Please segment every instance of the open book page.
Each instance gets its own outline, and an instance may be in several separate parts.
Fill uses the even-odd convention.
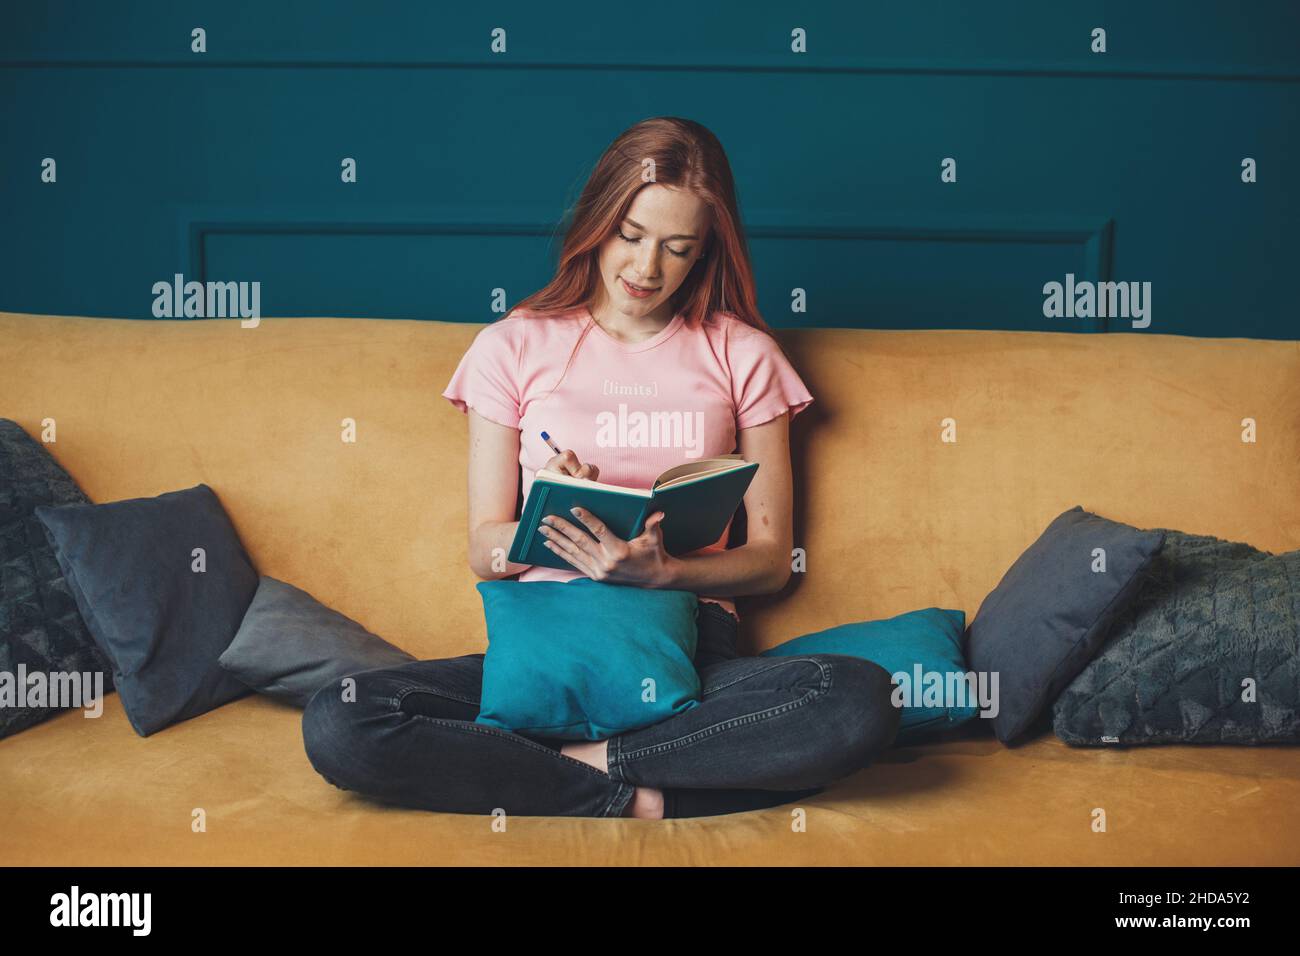
[[[686,463],[668,469],[659,476],[651,489],[634,488],[590,480],[543,468],[538,470],[536,477],[563,484],[585,487],[650,498],[654,490],[696,479],[705,475],[729,471],[750,464],[739,454],[729,454]]]
[[[606,483],[577,477],[543,468],[538,470],[535,475],[535,479],[545,479],[557,483],[607,491],[628,495],[649,498],[652,494],[652,490],[634,488]]]
[[[653,487],[657,490],[676,484],[685,482],[709,474],[726,472],[750,464],[739,454],[730,454],[682,464],[667,470],[658,477]]]

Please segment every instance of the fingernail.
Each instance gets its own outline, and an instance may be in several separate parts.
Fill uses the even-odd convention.
[[[581,509],[576,507],[570,508],[571,514],[577,515],[581,515]]]

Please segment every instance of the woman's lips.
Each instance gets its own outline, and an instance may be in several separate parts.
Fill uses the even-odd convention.
[[[644,298],[652,295],[657,289],[639,289],[626,281],[628,280],[619,277],[624,287],[625,292],[631,296],[637,298]]]

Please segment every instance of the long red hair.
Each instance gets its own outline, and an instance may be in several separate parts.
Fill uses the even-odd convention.
[[[617,137],[600,157],[571,213],[555,275],[546,286],[519,302],[514,309],[550,314],[573,310],[590,302],[600,282],[598,251],[626,216],[636,194],[648,184],[643,171],[653,168],[653,182],[691,191],[707,205],[712,216],[704,255],[671,298],[674,312],[683,312],[686,323],[696,325],[717,311],[728,311],[745,323],[770,334],[771,330],[758,312],[752,267],[738,210],[734,180],[725,151],[714,134],[698,122],[676,117],[657,117],[640,121]]]

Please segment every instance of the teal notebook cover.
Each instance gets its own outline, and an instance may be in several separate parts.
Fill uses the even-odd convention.
[[[745,461],[738,455],[727,455],[679,466],[660,474],[653,489],[627,488],[560,475],[570,481],[556,480],[543,468],[532,483],[508,557],[511,562],[574,571],[574,567],[545,546],[546,538],[537,529],[545,516],[558,516],[580,527],[584,527],[568,509],[578,505],[605,522],[612,532],[625,541],[643,534],[646,518],[662,509],[666,516],[660,525],[666,552],[678,556],[715,543],[738,508],[759,464]],[[720,468],[739,463],[739,467],[697,475],[688,474],[691,469],[714,464]]]

